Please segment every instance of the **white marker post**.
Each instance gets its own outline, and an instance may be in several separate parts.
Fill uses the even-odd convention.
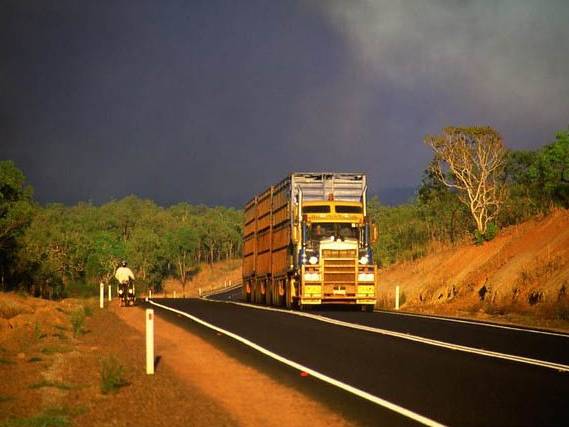
[[[104,308],[104,283],[102,282],[100,282],[100,307],[101,309]]]
[[[108,301],[110,302],[112,300],[111,289],[112,288],[111,285],[108,285]]]
[[[146,309],[146,371],[147,375],[154,375],[154,309]]]
[[[398,286],[396,286],[395,301],[395,309],[398,310],[399,310],[400,306],[400,287]]]
[[[148,298],[151,299],[152,297],[152,291],[150,288],[149,291]]]
[[[202,295],[202,289],[200,288],[198,288],[198,293],[201,298]]]
[[[173,291],[173,298],[176,298],[176,291]]]

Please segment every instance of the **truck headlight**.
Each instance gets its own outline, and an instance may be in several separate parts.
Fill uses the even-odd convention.
[[[361,257],[359,261],[360,263],[360,264],[364,265],[368,264],[369,260],[367,256],[368,255],[365,255]]]
[[[317,264],[318,260],[319,259],[315,256],[311,256],[309,259],[309,263],[312,265],[313,265]]]

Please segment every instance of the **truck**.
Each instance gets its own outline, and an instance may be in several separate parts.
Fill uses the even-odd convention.
[[[244,210],[242,282],[243,299],[247,302],[301,309],[311,306],[326,304],[343,304],[356,306],[365,311],[373,311],[376,299],[377,267],[374,263],[372,247],[377,239],[377,228],[367,215],[366,195],[367,191],[366,175],[361,173],[311,172],[297,172],[290,174],[276,185],[272,185],[246,203]]]

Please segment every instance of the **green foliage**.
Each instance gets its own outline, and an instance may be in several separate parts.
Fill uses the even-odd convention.
[[[70,425],[70,422],[67,416],[55,415],[49,415],[42,414],[26,418],[14,418],[3,421],[0,425],[0,427],[64,427]]]
[[[10,161],[0,161],[0,279],[0,289],[6,289],[6,285],[5,280],[10,281],[16,273],[13,268],[15,264],[15,257],[18,247],[18,238],[28,225],[34,213],[34,206],[32,200],[32,189],[25,184],[25,178],[22,172]]]
[[[446,186],[434,175],[431,166],[425,171],[417,197],[418,213],[423,221],[425,222],[429,232],[431,241],[447,242],[454,243],[462,240],[472,227],[470,215],[466,206],[460,202],[457,193]]]
[[[94,314],[93,305],[91,304],[89,304],[84,306],[84,310],[85,316],[90,317]]]
[[[233,209],[180,204],[167,208],[163,208],[150,201],[130,196],[124,199],[108,203],[99,207],[84,202],[70,208],[56,203],[37,209],[31,222],[18,239],[21,248],[18,252],[18,267],[25,275],[22,280],[30,285],[30,292],[47,297],[73,296],[78,297],[97,296],[100,282],[112,284],[116,268],[122,259],[127,259],[139,285],[157,288],[166,276],[175,275],[183,281],[189,278],[199,262],[212,262],[240,255],[242,213]]]
[[[42,353],[46,355],[52,355],[58,353],[67,353],[71,351],[69,347],[57,345],[50,345],[52,346],[48,346],[41,349],[41,353]]]
[[[84,324],[86,315],[82,306],[71,313],[70,320],[72,326],[73,336],[76,337],[79,335],[83,334],[84,330]]]
[[[537,159],[529,169],[529,175],[541,188],[543,192],[543,196],[564,207],[569,207],[569,131],[557,132],[555,142],[546,146],[538,152]]]
[[[85,412],[86,408],[83,406],[75,406],[71,407],[65,406],[57,406],[44,409],[43,412],[38,415],[24,418],[9,418],[1,422],[0,423],[0,427],[65,427],[71,425],[71,417],[79,415]]]
[[[499,231],[499,226],[498,228],[497,224],[492,222],[488,224],[486,232],[484,236],[485,241],[490,241],[494,239],[497,235]]]
[[[91,249],[87,256],[86,265],[86,273],[87,277],[92,278],[95,283],[102,280],[106,282],[111,278],[114,271],[121,259],[125,258],[125,243],[116,236],[112,231],[106,230],[97,230],[92,232]],[[98,289],[93,288],[96,292]]]
[[[100,376],[100,388],[102,393],[106,394],[117,391],[119,388],[128,384],[124,377],[124,368],[115,357],[109,356],[101,361]]]
[[[32,336],[35,341],[37,341],[46,336],[46,335],[42,333],[41,327],[39,322],[36,320],[34,324],[34,327],[32,332]]]
[[[509,151],[505,172],[509,190],[509,197],[502,210],[499,220],[500,225],[509,225],[521,222],[537,214],[547,213],[553,206],[569,207],[569,131],[561,131],[556,134],[556,141],[536,151]]]
[[[395,207],[388,207],[380,205],[377,201],[370,203],[368,211],[370,215],[378,225],[380,232],[380,237],[374,250],[377,261],[384,265],[388,265],[398,261],[415,259],[424,255],[426,251],[429,235],[427,224],[421,219],[418,207],[416,203],[407,204]]]
[[[474,240],[477,245],[479,245],[485,242],[486,241],[490,241],[494,239],[497,235],[499,231],[499,227],[494,223],[490,223],[487,227],[486,233],[483,234],[478,231],[480,230],[475,230],[474,233]]]

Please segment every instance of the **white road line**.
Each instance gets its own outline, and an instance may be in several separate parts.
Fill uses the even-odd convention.
[[[569,339],[569,334],[567,333],[549,331],[539,330],[528,328],[513,326],[502,325],[483,321],[475,321],[464,319],[453,318],[441,316],[430,315],[414,313],[398,312],[387,310],[377,310],[376,308],[375,312],[397,316],[402,316],[415,317],[458,323],[469,324],[482,327],[488,327],[500,329],[511,330],[535,334],[555,336]],[[211,301],[238,303],[237,301],[231,301],[209,300]],[[208,300],[213,294],[203,296]],[[235,286],[234,290],[239,286]],[[282,310],[286,312],[290,310]]]
[[[478,348],[465,346],[403,333],[346,322],[322,316],[315,315],[304,312],[300,312],[289,310],[279,309],[272,307],[260,306],[232,301],[226,301],[212,300],[206,299],[210,302],[233,304],[256,309],[280,312],[310,318],[319,321],[336,325],[365,331],[399,338],[438,347],[501,359],[543,367],[556,370],[562,372],[569,372],[569,365],[546,361],[520,356],[486,350]]]
[[[377,313],[388,314],[396,316],[402,316],[417,317],[435,320],[445,321],[459,323],[470,324],[483,327],[491,327],[500,329],[513,330],[523,332],[555,336],[566,338],[569,338],[569,334],[559,333],[549,331],[545,331],[519,327],[502,325],[480,321],[474,321],[437,316],[412,313],[398,312],[394,312],[386,310],[375,310]]]
[[[439,427],[444,425],[400,406],[342,382],[291,360],[285,358],[245,338],[224,329],[220,328],[186,312],[169,307],[149,300],[151,304],[184,316],[200,324],[230,337],[282,363],[300,371],[303,371],[318,379],[369,401],[413,420],[427,426]]]

